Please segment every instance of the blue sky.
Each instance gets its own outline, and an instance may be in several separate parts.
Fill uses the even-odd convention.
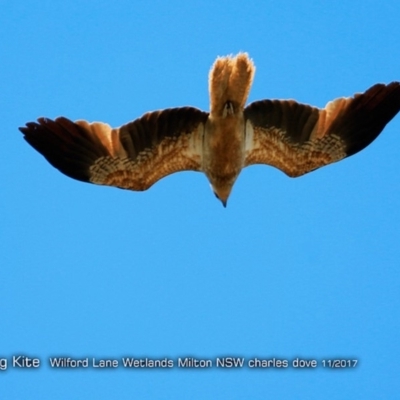
[[[152,110],[188,105],[208,110],[207,76],[215,56],[247,51],[258,67],[249,101],[270,98],[290,98],[320,107],[335,98],[361,92],[376,83],[400,80],[400,3],[396,1],[248,1],[39,1],[1,1],[0,29],[1,39],[0,109],[2,120],[0,211],[0,359],[8,359],[8,369],[0,372],[1,398],[232,399],[301,399],[398,398],[399,386],[400,190],[399,176],[400,116],[396,117],[373,144],[357,155],[297,179],[289,179],[279,171],[265,166],[254,166],[242,171],[225,210],[215,198],[204,175],[193,172],[178,173],[161,181],[146,192],[138,193],[86,184],[67,178],[47,163],[44,158],[25,143],[17,128],[41,116],[105,121],[116,127]],[[112,359],[133,358],[170,359],[189,357],[214,360],[223,356],[268,359],[315,359],[319,365],[316,369],[187,369],[175,367],[170,369],[57,369],[49,367],[49,357]],[[41,368],[26,370],[10,367],[13,355],[40,358]],[[333,371],[322,366],[322,359],[357,359],[357,367]]]

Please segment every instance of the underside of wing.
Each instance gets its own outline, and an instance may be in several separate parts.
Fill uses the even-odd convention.
[[[151,112],[132,122],[115,129],[104,123],[80,121],[73,122],[63,117],[53,120],[42,118],[30,123],[20,129],[27,141],[55,167],[68,176],[82,181],[134,190],[145,190],[160,179],[175,172],[186,170],[200,171],[202,161],[202,140],[208,114],[193,107],[183,107]]]
[[[247,107],[244,112],[246,123],[246,148],[245,165],[260,164],[267,164],[278,168],[291,177],[299,176],[323,166],[340,160],[356,153],[366,147],[379,135],[386,125],[400,110],[400,82],[394,82],[388,85],[380,84],[375,85],[362,94],[357,94],[351,98],[340,98],[328,103],[324,109],[320,109],[292,101],[268,100],[254,102]]]

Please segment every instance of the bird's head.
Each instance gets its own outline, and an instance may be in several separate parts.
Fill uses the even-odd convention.
[[[217,179],[211,180],[210,178],[211,188],[212,190],[215,195],[222,203],[224,207],[226,207],[229,196],[236,179],[236,175],[233,179],[227,179],[229,180],[223,179]]]

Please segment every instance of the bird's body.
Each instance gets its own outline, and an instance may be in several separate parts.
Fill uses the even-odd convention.
[[[205,131],[203,170],[208,178],[215,194],[225,206],[234,183],[245,164],[245,153],[246,135],[244,113],[244,108],[253,80],[255,69],[253,64],[246,54],[240,54],[234,58],[218,58],[211,69],[209,79],[210,105],[210,114],[208,118],[208,124]]]
[[[43,118],[20,129],[29,143],[47,158],[50,163],[68,176],[82,181],[134,190],[145,190],[161,178],[175,172],[189,170],[204,172],[210,182],[215,194],[225,205],[235,182],[242,169],[253,164],[265,164],[277,167],[291,177],[296,177],[356,153],[371,143],[400,109],[400,82],[374,85],[363,94],[357,94],[351,98],[340,98],[328,103],[324,109],[319,109],[290,100],[264,100],[255,102],[245,107],[255,72],[253,63],[246,54],[242,53],[234,57],[222,57],[217,59],[210,72],[209,82],[210,100],[210,114],[192,107],[175,108],[148,113],[138,119],[119,128],[112,128],[107,124],[98,122],[72,121],[62,117],[54,121]]]

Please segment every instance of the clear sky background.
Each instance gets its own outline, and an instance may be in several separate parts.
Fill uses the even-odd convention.
[[[290,98],[322,108],[331,99],[364,91],[375,83],[400,80],[400,2],[371,0],[342,1],[268,0],[226,1],[116,1],[2,0],[0,18],[0,112],[2,124],[0,207],[0,358],[8,359],[8,369],[0,372],[0,398],[81,399],[91,398],[148,399],[396,399],[399,393],[400,225],[400,115],[395,118],[375,142],[359,154],[295,180],[270,167],[256,165],[243,171],[233,190],[227,209],[215,198],[204,175],[193,172],[178,173],[160,181],[147,192],[137,193],[82,183],[63,176],[25,142],[17,128],[41,116],[105,121],[116,127],[152,110],[188,105],[208,110],[207,76],[215,56],[247,51],[258,67],[249,101],[271,98]],[[317,369],[183,369],[50,369],[48,357],[61,357],[118,359],[125,357],[161,359],[234,357],[293,360],[297,357],[318,360]],[[37,370],[23,370],[9,366],[13,355],[37,356],[43,365]],[[322,367],[322,359],[358,359],[357,367],[337,370]]]

